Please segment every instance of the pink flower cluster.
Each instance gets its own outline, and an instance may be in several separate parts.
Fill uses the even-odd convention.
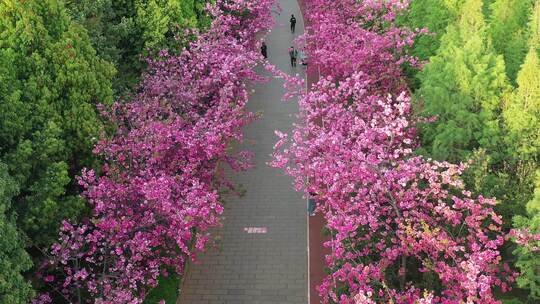
[[[233,139],[242,140],[241,128],[255,116],[245,110],[248,97],[246,82],[260,80],[253,70],[259,59],[257,34],[272,27],[271,8],[274,0],[218,0],[208,8],[214,19],[208,32],[198,33],[190,45],[175,56],[163,50],[158,57],[149,60],[149,69],[137,93],[128,101],[117,103],[104,113],[116,130],[112,137],[105,137],[95,146],[95,153],[104,159],[101,177],[91,170],[85,170],[79,180],[93,208],[93,217],[80,224],[63,222],[59,242],[52,247],[50,259],[44,263],[40,274],[55,292],[38,298],[35,303],[48,303],[52,297],[63,297],[68,303],[142,303],[148,288],[156,286],[158,277],[172,271],[181,274],[186,260],[194,257],[196,250],[203,250],[208,239],[207,228],[218,225],[223,208],[217,191],[228,184],[222,175],[223,164],[229,164],[233,169],[240,170],[249,167],[249,154],[244,152],[234,156],[228,154],[227,145]]]
[[[525,228],[519,229],[511,229],[507,236],[507,238],[511,240],[520,246],[524,249],[530,252],[536,253],[540,253],[540,234],[532,233],[529,229]]]
[[[296,188],[315,195],[319,203],[317,210],[324,214],[332,239],[325,244],[333,253],[325,258],[331,273],[318,288],[324,303],[357,304],[382,303],[456,303],[498,303],[492,293],[493,286],[499,285],[504,289],[516,276],[501,261],[499,248],[504,241],[500,217],[492,210],[495,200],[482,197],[474,197],[465,189],[460,178],[465,166],[427,160],[412,153],[418,144],[411,112],[411,102],[401,70],[404,62],[416,64],[414,59],[407,56],[406,48],[412,44],[417,33],[395,27],[394,18],[407,7],[407,1],[309,0],[307,17],[312,26],[306,38],[310,60],[321,67],[324,77],[300,98],[300,116],[291,136],[276,131],[280,138],[275,148],[273,165],[282,168],[296,180]]]

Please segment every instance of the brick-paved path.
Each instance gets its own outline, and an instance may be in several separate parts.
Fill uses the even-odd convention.
[[[279,170],[271,168],[266,165],[276,141],[274,130],[290,131],[298,109],[296,102],[282,103],[281,98],[284,92],[282,81],[274,79],[267,83],[258,85],[250,100],[249,111],[262,112],[263,117],[245,128],[245,141],[241,148],[255,152],[255,168],[243,173],[235,173],[232,179],[236,182],[242,184],[247,192],[242,198],[232,197],[226,203],[226,209],[224,213],[223,227],[214,231],[214,237],[219,237],[221,245],[219,249],[211,249],[199,257],[200,263],[189,265],[181,291],[178,304],[285,304],[308,303],[307,262],[307,237],[306,204],[301,195],[293,190],[292,181]],[[291,43],[292,39],[302,33],[304,27],[298,3],[294,0],[279,0],[282,10],[281,15],[274,14],[276,19],[276,26],[267,37],[269,60],[283,71],[304,75],[304,67],[291,68],[287,50]],[[289,18],[293,12],[297,19],[295,36],[289,32]],[[267,233],[246,233],[244,227],[267,227]]]

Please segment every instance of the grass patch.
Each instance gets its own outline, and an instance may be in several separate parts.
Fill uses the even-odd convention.
[[[499,288],[494,288],[494,295],[496,299],[501,300],[503,304],[534,304],[539,302],[529,298],[528,299],[529,291],[530,290],[518,288],[517,286],[513,286],[512,291],[503,294]]]
[[[158,283],[158,286],[150,291],[143,304],[154,304],[159,303],[160,300],[165,300],[167,304],[172,304],[176,303],[178,295],[178,290],[180,285],[181,279],[177,274],[171,274],[167,277],[160,276]]]

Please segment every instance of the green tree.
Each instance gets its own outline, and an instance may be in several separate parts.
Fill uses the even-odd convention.
[[[540,299],[540,254],[537,250],[539,249],[534,250],[534,246],[538,246],[540,242],[536,241],[535,244],[528,244],[531,246],[519,246],[514,252],[518,257],[517,266],[520,270],[520,276],[517,281],[519,286],[530,290],[530,297],[537,300]],[[526,228],[531,232],[536,234],[540,233],[540,169],[537,173],[536,184],[536,188],[534,194],[533,199],[527,203],[527,211],[528,217],[516,216],[514,220],[516,227],[521,228]]]
[[[527,55],[524,63],[517,77],[517,81],[518,87],[508,100],[505,107],[503,114],[505,124],[508,130],[508,138],[507,142],[509,153],[526,160],[538,161],[540,154],[540,60],[536,49],[532,46]]]
[[[508,101],[513,99],[513,93],[507,79],[503,57],[495,53],[491,45],[482,11],[482,0],[467,0],[463,5],[457,24],[448,26],[447,32],[441,39],[441,46],[435,55],[420,73],[421,87],[416,93],[417,98],[416,107],[420,115],[427,117],[437,116],[436,122],[424,124],[419,128],[423,146],[419,152],[437,159],[456,162],[472,160],[473,162],[465,177],[466,183],[479,194],[498,198],[497,212],[503,216],[506,229],[511,228],[512,216],[525,214],[525,204],[531,197],[533,175],[537,164],[509,154],[516,146],[511,147],[509,137],[503,113],[509,108]],[[529,138],[535,133],[530,128]]]
[[[497,56],[492,50],[487,36],[481,0],[468,0],[463,4],[457,24],[449,25],[446,32],[441,39],[441,45],[419,76],[422,85],[416,93],[418,110],[422,116],[429,117],[437,116],[437,120],[421,127],[423,148],[421,152],[437,159],[460,161],[468,158],[474,149],[481,148],[488,149],[494,158],[501,157],[498,152],[500,141],[499,115],[501,108],[501,97],[510,89],[505,73],[503,56]]]
[[[435,54],[440,45],[441,36],[445,33],[447,26],[452,22],[456,20],[459,15],[460,8],[464,0],[417,0],[411,2],[410,7],[405,16],[402,16],[399,21],[400,24],[413,29],[418,28],[426,28],[430,31],[430,35],[422,35],[415,40],[413,51],[414,55],[422,60],[426,60]]]
[[[7,172],[7,166],[0,162],[0,302],[4,304],[27,304],[34,293],[29,283],[24,278],[22,273],[30,268],[32,264],[29,256],[24,249],[24,245],[15,224],[15,219],[11,211],[11,198],[16,195],[18,191],[16,184],[9,176]]]
[[[207,26],[209,20],[204,11],[206,0],[152,0],[148,1],[134,0],[66,0],[66,6],[72,18],[87,29],[93,45],[100,57],[114,63],[119,72],[113,81],[116,94],[124,93],[135,85],[144,66],[140,56],[146,56],[160,48],[176,48],[174,34],[187,27],[200,28]]]
[[[87,30],[93,45],[100,57],[113,63],[118,71],[118,73],[113,81],[113,86],[116,94],[119,95],[127,92],[138,82],[138,78],[143,67],[140,57],[144,44],[142,37],[142,29],[136,25],[136,12],[135,0],[66,0],[66,6],[69,13],[76,22],[84,26]]]
[[[421,29],[425,28],[429,30],[429,34],[420,35],[415,40],[412,50],[412,54],[422,61],[426,61],[436,53],[440,45],[440,40],[446,31],[448,25],[456,20],[459,15],[459,9],[464,0],[418,0],[410,2],[410,7],[404,15],[399,17],[397,21],[398,25],[414,29]],[[417,76],[419,69],[406,66],[404,70],[408,78],[411,89],[416,90],[420,85],[420,81]]]
[[[512,82],[515,82],[519,70],[523,62],[528,49],[527,42],[527,23],[533,7],[534,0],[496,0],[491,6],[491,12],[489,24],[489,33],[496,52],[504,56],[507,75]]]
[[[199,26],[199,18],[201,6],[201,2],[194,0],[136,0],[137,14],[137,24],[142,28],[144,45],[146,49],[153,50],[167,48],[171,48],[171,44],[174,40],[174,36],[180,29],[189,28],[195,28]]]
[[[133,1],[91,0],[66,0],[65,5],[69,13],[73,20],[84,26],[92,42],[93,47],[101,58],[116,64],[120,61],[123,54],[119,46],[121,41],[131,35],[136,36],[134,23],[132,19],[135,14],[135,9]],[[133,43],[140,41],[134,40]]]
[[[109,104],[112,99],[112,80],[115,70],[111,64],[98,57],[84,28],[70,20],[61,0],[31,0],[27,1],[5,0],[0,5],[0,157],[8,166],[11,175],[20,186],[20,194],[14,198],[16,210],[19,215],[19,224],[35,244],[43,244],[56,235],[57,227],[61,219],[78,217],[85,210],[85,203],[78,195],[79,189],[73,177],[85,166],[93,166],[95,160],[91,152],[93,144],[103,128],[96,107],[98,103]]]
[[[537,163],[507,155],[505,159],[495,162],[489,152],[491,152],[481,148],[473,151],[470,158],[471,164],[469,168],[463,176],[468,188],[487,197],[496,197],[499,203],[496,207],[497,213],[503,216],[505,230],[512,228],[512,218],[517,215],[526,215],[525,203],[531,198],[534,187],[534,173],[537,168]],[[508,146],[501,145],[506,149]]]
[[[529,47],[532,48],[536,49],[537,52],[540,56],[540,2],[537,1],[534,5],[529,24]]]
[[[505,97],[502,114],[504,129],[504,155],[502,164],[497,165],[491,170],[501,177],[494,183],[484,185],[486,189],[499,189],[497,196],[502,199],[505,204],[506,214],[523,215],[525,203],[531,199],[534,187],[535,171],[539,168],[540,152],[540,63],[538,54],[539,42],[538,35],[538,10],[540,5],[536,5],[536,18],[531,20],[529,28],[529,51],[517,76],[517,88]]]

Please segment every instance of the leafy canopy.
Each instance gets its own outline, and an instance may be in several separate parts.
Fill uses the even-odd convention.
[[[442,160],[459,161],[467,158],[475,148],[498,150],[501,134],[498,117],[501,107],[501,96],[510,90],[505,73],[504,59],[495,54],[489,46],[483,14],[482,13],[482,0],[467,0],[463,5],[458,22],[449,26],[441,39],[441,45],[436,55],[432,57],[419,76],[423,84],[417,92],[417,108],[423,117],[437,117],[435,122],[426,124],[421,128],[422,146],[421,153],[429,155]]]
[[[521,65],[523,62],[528,49],[527,38],[528,34],[527,30],[528,26],[528,20],[532,10],[534,0],[497,0],[490,6],[491,12],[489,22],[489,28],[488,32],[496,52],[503,55],[505,62],[506,72],[510,80],[514,83]]]
[[[30,258],[24,249],[24,244],[15,223],[15,217],[11,208],[11,199],[17,194],[18,190],[16,183],[8,174],[6,165],[0,162],[0,302],[7,304],[27,304],[33,295],[33,291],[30,285],[21,274],[32,266]]]
[[[86,205],[78,195],[79,189],[72,180],[83,166],[93,166],[95,162],[91,149],[102,128],[96,105],[100,103],[109,104],[112,97],[111,80],[115,72],[114,67],[96,55],[85,29],[70,20],[62,3],[58,0],[30,1],[5,0],[0,5],[0,94],[0,157],[8,166],[11,174],[20,187],[20,193],[14,199],[21,226],[36,244],[47,243],[57,230],[60,221],[65,218],[74,218],[82,213]]]

